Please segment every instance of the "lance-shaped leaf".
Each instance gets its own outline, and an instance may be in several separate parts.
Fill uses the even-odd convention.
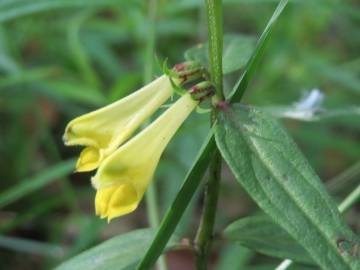
[[[285,259],[286,258],[296,261],[308,263],[312,261],[304,249],[282,228],[266,215],[258,215],[254,216],[242,218],[232,223],[225,229],[224,233],[227,238],[258,252],[271,256]]]
[[[334,202],[326,191],[320,180],[301,153],[294,142],[277,122],[256,108],[237,105],[224,105],[218,115],[218,121],[215,129],[216,141],[223,156],[236,178],[258,205],[297,241],[309,254],[316,263],[323,269],[329,270],[348,269],[360,269],[359,250],[360,241],[357,237],[345,224]]]
[[[109,270],[107,269],[127,270],[134,269],[136,264],[139,260],[150,244],[154,234],[153,229],[140,229],[116,236],[92,248],[87,250],[72,258],[62,263],[55,269],[58,270],[77,270],[81,269],[92,270]],[[170,248],[175,245],[175,241],[170,241],[166,248]]]
[[[233,72],[244,67],[250,57],[253,50],[255,46],[255,38],[251,36],[242,35],[236,34],[228,34],[230,33],[224,35],[224,45],[222,61],[223,65],[223,73],[226,74]],[[204,66],[208,66],[209,62],[208,57],[208,43],[204,43],[196,46],[189,49],[185,52],[185,59],[190,60],[201,62]]]

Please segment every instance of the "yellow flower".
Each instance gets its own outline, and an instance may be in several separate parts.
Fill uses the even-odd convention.
[[[138,127],[162,105],[172,94],[172,86],[168,77],[163,75],[134,93],[114,103],[93,112],[86,114],[74,119],[67,125],[64,136],[64,141],[66,145],[80,145],[85,146],[79,157],[76,168],[77,172],[95,170],[103,160],[112,153],[125,141],[129,138]]]
[[[159,117],[141,132],[123,145],[107,158],[103,161],[96,174],[92,179],[92,183],[97,190],[95,201],[96,214],[103,218],[107,217],[109,222],[112,218],[124,215],[136,209],[153,175],[162,153],[170,140],[182,123],[197,105],[198,101],[193,100],[189,94],[185,94],[181,98]]]

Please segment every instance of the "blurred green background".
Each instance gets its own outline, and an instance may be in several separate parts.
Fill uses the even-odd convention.
[[[184,61],[184,53],[190,48],[207,41],[207,29],[203,1],[195,0],[158,0],[154,34],[148,11],[156,1],[96,0],[0,0],[0,235],[0,269],[50,269],[66,259],[111,237],[135,229],[148,227],[144,201],[135,213],[113,220],[110,225],[94,216],[94,191],[90,184],[91,174],[73,174],[75,160],[81,148],[64,148],[61,136],[68,121],[79,115],[101,107],[138,89],[143,83],[146,70],[153,69],[153,78],[161,73],[161,64],[167,58],[169,66]],[[323,107],[330,111],[357,109],[357,113],[345,113],[311,122],[283,120],[284,124],[334,196],[340,201],[354,188],[360,177],[360,10],[358,1],[312,0],[293,0],[279,20],[255,77],[243,99],[244,103],[261,106],[293,105],[308,90],[319,88],[325,95]],[[209,115],[194,113],[184,125],[166,150],[156,174],[159,206],[162,214],[172,201],[209,128]],[[225,60],[223,65],[239,61],[238,67],[243,67],[257,39],[263,30],[276,5],[276,0],[224,0],[224,32],[246,40],[234,47],[236,57]],[[219,232],[233,220],[257,211],[255,206],[233,179],[229,171],[224,168],[216,228]],[[263,269],[271,269],[281,261],[229,245],[219,234],[214,243],[213,265],[218,269],[237,269],[236,260],[246,260],[247,265],[262,265]],[[196,231],[201,202],[199,193],[177,230],[179,236],[192,239]],[[185,263],[193,261],[188,252],[171,252],[168,256],[170,269],[192,269]],[[348,223],[359,233],[359,209],[355,208],[347,214]],[[241,69],[226,75],[225,85],[228,91],[239,76]],[[155,37],[155,50],[147,53]]]

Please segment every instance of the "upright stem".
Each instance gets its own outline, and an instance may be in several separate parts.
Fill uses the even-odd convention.
[[[340,204],[338,207],[340,212],[343,213],[344,213],[351,208],[354,204],[360,200],[360,184],[356,189],[351,192]]]
[[[148,4],[148,18],[147,22],[148,28],[146,40],[145,56],[144,75],[144,83],[147,83],[151,81],[154,71],[154,55],[156,36],[155,38],[157,8],[158,0],[150,0]],[[159,226],[159,212],[157,200],[157,193],[155,183],[151,182],[145,195],[147,211],[149,225],[154,229],[157,229]],[[157,265],[159,270],[166,270],[167,268],[165,258],[164,256],[161,256],[158,261]]]
[[[210,67],[211,79],[215,86],[216,90],[216,94],[219,99],[224,99],[223,90],[223,84],[222,61],[223,39],[222,7],[222,0],[205,0],[207,16],[208,28],[209,52]]]
[[[197,253],[196,260],[196,264],[197,270],[203,270],[207,269],[209,254],[211,249],[211,245],[213,236],[213,227],[214,227],[218,198],[220,186],[221,162],[221,155],[217,149],[210,164],[209,175],[209,179],[206,184],[205,191],[204,203],[202,216],[199,228],[196,239],[196,249]]]
[[[209,166],[209,178],[204,190],[204,202],[202,216],[196,238],[196,266],[198,270],[206,270],[207,268],[209,255],[211,248],[212,239],[218,200],[220,186],[221,172],[221,155],[217,149]],[[224,100],[223,87],[222,60],[223,41],[222,18],[222,0],[205,0],[208,26],[210,71],[211,80],[215,86],[217,99]],[[213,111],[212,116],[211,123],[214,124],[216,117],[216,111]]]

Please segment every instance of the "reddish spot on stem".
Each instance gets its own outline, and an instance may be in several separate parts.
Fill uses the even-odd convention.
[[[188,78],[188,75],[186,74],[181,76],[180,77],[182,81],[182,82],[186,82]]]
[[[192,87],[190,91],[191,94],[195,94],[200,92],[200,90],[196,85]]]
[[[180,72],[178,71],[183,71],[185,68],[185,64],[183,63],[179,63],[181,64],[176,64],[174,67],[175,71]]]
[[[229,103],[227,101],[221,100],[222,101],[218,101],[216,104],[216,108],[220,109],[218,110],[227,111],[229,108]]]
[[[193,71],[189,72],[191,71],[185,73],[185,74],[180,75],[179,78],[180,78],[182,83],[187,82],[190,77],[191,79],[191,76],[194,76],[198,71],[199,70],[195,70]]]

